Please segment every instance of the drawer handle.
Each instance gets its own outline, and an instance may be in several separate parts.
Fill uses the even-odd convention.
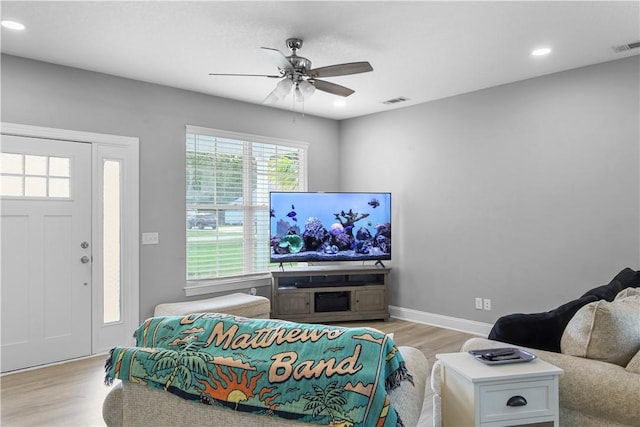
[[[527,405],[527,400],[522,396],[516,395],[518,396],[512,396],[507,402],[507,406],[514,407],[524,406]]]

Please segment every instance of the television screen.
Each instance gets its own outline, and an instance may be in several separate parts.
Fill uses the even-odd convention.
[[[339,192],[334,193],[318,192],[270,192],[270,262],[364,261],[369,260],[391,260],[391,193]]]

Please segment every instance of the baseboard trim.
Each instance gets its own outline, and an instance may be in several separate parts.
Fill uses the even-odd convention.
[[[394,318],[458,331],[480,336],[487,337],[492,327],[491,324],[453,317],[420,311],[401,307],[389,306],[390,316]]]

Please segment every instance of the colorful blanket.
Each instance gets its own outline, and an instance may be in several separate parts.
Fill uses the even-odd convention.
[[[171,392],[183,398],[242,411],[282,417],[315,424],[350,427],[387,426],[402,426],[402,422],[390,403],[387,393],[405,380],[413,381],[394,342],[382,332],[369,328],[352,328],[294,323],[261,319],[249,319],[219,314],[206,313],[183,316],[156,317],[146,320],[136,331],[137,347],[114,347],[106,364],[106,383],[111,384],[115,378],[141,383]]]

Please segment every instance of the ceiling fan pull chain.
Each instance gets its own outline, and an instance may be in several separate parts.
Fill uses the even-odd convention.
[[[296,105],[295,96],[292,96],[292,110],[293,108],[292,116],[293,114],[292,121],[295,126],[296,120]]]

